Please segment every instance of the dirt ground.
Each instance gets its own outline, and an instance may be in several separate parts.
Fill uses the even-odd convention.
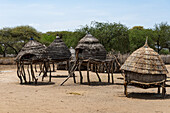
[[[75,73],[77,82],[76,84],[73,83],[73,79],[71,78],[62,86],[59,85],[65,80],[67,75],[67,71],[58,71],[52,73],[52,83],[48,83],[48,77],[42,82],[40,77],[38,81],[38,85],[31,84],[23,85],[19,84],[19,80],[16,74],[16,69],[15,65],[0,65],[0,113],[170,113],[170,88],[167,86],[167,93],[165,99],[161,99],[161,94],[157,94],[157,88],[144,89],[138,88],[132,86],[128,86],[128,91],[129,95],[127,98],[123,93],[123,82],[121,74],[114,74],[115,84],[107,84],[107,74],[100,73],[100,75],[102,82],[98,84],[98,79],[95,73],[90,72],[90,79],[92,83],[91,86],[87,85],[86,73],[87,72],[83,71],[83,75],[84,79],[83,80],[84,84],[80,85],[79,80],[79,73],[77,72]],[[170,73],[170,65],[167,65],[168,69]],[[170,77],[170,74],[167,75]]]

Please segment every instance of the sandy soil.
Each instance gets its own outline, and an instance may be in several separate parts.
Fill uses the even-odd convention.
[[[19,80],[16,74],[16,67],[8,65],[9,66],[4,66],[0,65],[0,113],[67,113],[111,113],[170,113],[170,88],[167,86],[167,94],[165,99],[161,99],[161,95],[156,93],[157,92],[157,88],[146,89],[142,89],[131,86],[128,86],[128,90],[129,96],[125,97],[123,93],[123,82],[121,74],[114,74],[115,84],[107,84],[107,74],[100,74],[102,79],[102,83],[98,83],[97,76],[92,72],[90,72],[90,80],[92,81],[92,85],[87,85],[86,73],[84,70],[83,73],[84,78],[83,80],[84,84],[80,85],[79,80],[79,75],[77,71],[76,74],[77,83],[73,84],[73,79],[71,78],[62,86],[58,86],[66,79],[67,71],[59,71],[52,73],[53,77],[52,78],[52,83],[48,84],[48,76],[42,83],[40,77],[38,85],[30,84],[32,85],[23,85],[19,84]],[[168,69],[170,73],[170,65],[167,65]],[[167,75],[170,76],[170,74]]]

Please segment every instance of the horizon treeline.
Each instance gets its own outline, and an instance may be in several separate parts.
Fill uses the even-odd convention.
[[[120,53],[123,54],[130,53],[144,45],[147,36],[148,38],[148,45],[160,54],[170,54],[170,26],[166,22],[162,22],[158,24],[155,24],[154,28],[145,29],[144,26],[134,26],[134,27],[130,29],[124,25],[120,23],[109,23],[92,21],[90,25],[86,25],[74,31],[53,31],[55,32],[50,31],[45,33],[39,32],[34,28],[30,26],[19,26],[11,28],[9,27],[4,28],[0,29],[0,54],[4,56],[5,58],[6,54],[17,54],[21,49],[30,39],[32,37],[36,40],[43,44],[47,46],[55,39],[56,35],[59,35],[65,43],[69,48],[71,47],[75,48],[81,38],[82,38],[88,33],[92,34],[93,36],[97,38],[107,51],[107,52],[111,52],[114,54]]]

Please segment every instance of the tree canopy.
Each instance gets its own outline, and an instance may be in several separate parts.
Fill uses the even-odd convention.
[[[130,29],[124,25],[120,23],[108,23],[92,21],[90,25],[86,25],[74,31],[59,31],[42,33],[37,31],[36,29],[30,26],[19,26],[12,28],[7,27],[7,28],[0,29],[0,54],[3,54],[4,58],[6,54],[6,53],[11,54],[17,54],[21,49],[25,43],[29,41],[31,37],[33,37],[35,41],[36,40],[48,46],[51,42],[55,39],[56,35],[59,35],[68,47],[72,47],[75,48],[79,41],[79,40],[85,36],[85,34],[90,33],[99,40],[101,44],[103,44],[107,51],[113,51],[117,53],[118,52],[123,53],[121,54],[132,52],[140,47],[145,43],[146,37],[150,37],[148,39],[149,46],[150,46],[158,52],[162,54],[170,54],[170,26],[166,23],[155,24],[154,28],[152,29],[146,29],[142,26],[134,26],[134,27]]]

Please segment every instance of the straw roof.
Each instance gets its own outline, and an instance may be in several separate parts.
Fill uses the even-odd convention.
[[[96,59],[105,60],[106,58],[106,51],[103,45],[99,43],[99,40],[94,37],[90,34],[88,34],[80,40],[76,48],[74,49],[78,50],[82,50],[82,57],[85,59],[91,58]]]
[[[145,74],[167,74],[168,72],[165,66],[165,65],[162,60],[158,53],[153,50],[153,49],[148,46],[147,41],[146,41],[145,45],[142,47],[133,52],[127,59],[123,65],[121,66],[121,70],[125,70],[126,71],[138,73]]]
[[[71,54],[68,48],[65,44],[60,38],[59,36],[56,36],[56,39],[46,48],[44,56],[47,58],[51,59],[52,60],[66,60],[70,58]]]
[[[42,58],[42,55],[46,47],[47,46],[43,45],[40,43],[34,40],[33,39],[32,37],[31,40],[24,45],[24,46],[18,54],[16,58],[16,60],[18,60],[22,59],[23,56],[28,55],[32,55],[35,56],[31,58],[33,60],[38,60]],[[29,59],[31,59],[29,58],[27,58]]]

